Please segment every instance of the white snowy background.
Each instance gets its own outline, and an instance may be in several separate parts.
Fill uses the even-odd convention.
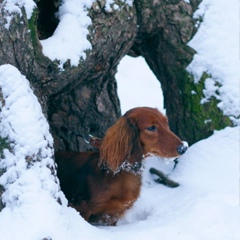
[[[4,240],[31,240],[47,238],[55,240],[100,239],[132,240],[136,239],[191,240],[240,240],[240,145],[240,126],[228,127],[220,131],[216,131],[211,137],[198,142],[189,148],[186,154],[179,158],[179,163],[173,172],[173,162],[165,162],[158,158],[147,158],[143,178],[143,184],[140,196],[132,209],[121,219],[116,227],[100,227],[92,226],[83,220],[76,211],[66,206],[67,202],[58,185],[58,180],[53,177],[49,169],[53,166],[52,151],[53,140],[49,132],[49,126],[33,93],[26,78],[14,67],[10,65],[2,65],[0,69],[0,84],[5,102],[0,113],[0,134],[2,138],[10,136],[12,152],[5,150],[3,159],[0,160],[0,167],[8,169],[0,178],[0,184],[4,185],[6,189],[3,199],[6,206],[0,213],[0,238]],[[208,101],[211,96],[216,96],[220,100],[219,107],[238,124],[236,119],[240,111],[240,100],[239,87],[240,75],[239,44],[239,2],[235,0],[228,1],[222,0],[203,0],[194,17],[203,16],[204,20],[194,38],[188,44],[198,51],[188,69],[195,77],[196,84],[202,72],[207,71],[211,76],[206,82],[205,97],[202,102]],[[86,15],[85,6],[90,6],[93,0],[64,0],[59,17],[61,21],[53,36],[46,40],[42,41],[44,53],[52,59],[59,59],[62,65],[69,58],[74,66],[84,56],[84,50],[91,47],[86,40],[86,28],[91,22]],[[126,56],[119,65],[117,77],[122,112],[136,106],[152,106],[164,111],[160,85],[148,68],[142,58],[133,59]],[[152,166],[161,169],[169,174],[171,178],[180,183],[180,187],[173,189],[155,183],[148,170]],[[29,18],[35,3],[31,0],[4,0],[8,13],[19,11],[19,7],[25,6]],[[110,9],[114,0],[108,0],[106,5],[109,11],[118,10],[117,5]],[[36,162],[29,165],[26,160],[28,156],[35,156]],[[74,43],[74,36],[81,37],[82,44]],[[11,18],[9,17],[6,29],[10,25]],[[56,199],[61,199],[62,205],[58,204]],[[75,28],[68,28],[69,24]],[[131,5],[132,1],[126,1]],[[216,86],[216,82],[222,84]]]

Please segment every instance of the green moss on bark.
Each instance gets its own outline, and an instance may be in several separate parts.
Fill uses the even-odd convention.
[[[232,125],[231,119],[227,116],[224,116],[222,111],[218,107],[219,100],[214,97],[211,98],[206,102],[202,104],[201,101],[204,97],[203,91],[205,87],[205,80],[210,77],[207,73],[203,73],[201,78],[198,83],[194,83],[193,76],[186,72],[186,76],[185,76],[182,84],[181,85],[183,101],[184,108],[186,108],[185,112],[186,112],[190,115],[186,118],[191,121],[192,129],[195,129],[193,133],[196,140],[202,139],[204,136],[206,137],[212,134],[214,130],[219,130]]]
[[[36,59],[38,63],[46,67],[50,65],[51,64],[51,60],[47,58],[47,57],[43,55],[42,50],[42,46],[39,40],[38,35],[37,26],[38,10],[36,7],[33,11],[32,15],[28,22],[28,25],[31,32],[32,46],[33,44],[34,54]]]

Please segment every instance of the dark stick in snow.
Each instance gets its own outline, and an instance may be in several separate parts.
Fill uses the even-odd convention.
[[[166,175],[162,172],[154,168],[150,168],[150,170],[149,170],[151,174],[154,174],[158,176],[159,178],[155,180],[158,183],[163,184],[167,186],[172,188],[176,188],[176,187],[180,186],[180,184],[176,182],[175,182],[172,180]]]

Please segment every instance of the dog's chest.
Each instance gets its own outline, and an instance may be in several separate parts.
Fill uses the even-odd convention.
[[[140,191],[141,183],[141,175],[136,175],[132,173],[126,172],[124,172],[119,175],[114,177],[116,178],[113,185],[112,186],[114,189],[113,194],[114,196],[113,197],[124,199],[127,201],[132,201],[137,199],[139,195]]]

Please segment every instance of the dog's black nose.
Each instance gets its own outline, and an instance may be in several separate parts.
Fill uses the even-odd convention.
[[[188,147],[188,143],[184,141],[183,140],[182,144],[177,147],[177,152],[181,155],[185,153],[187,151]]]

